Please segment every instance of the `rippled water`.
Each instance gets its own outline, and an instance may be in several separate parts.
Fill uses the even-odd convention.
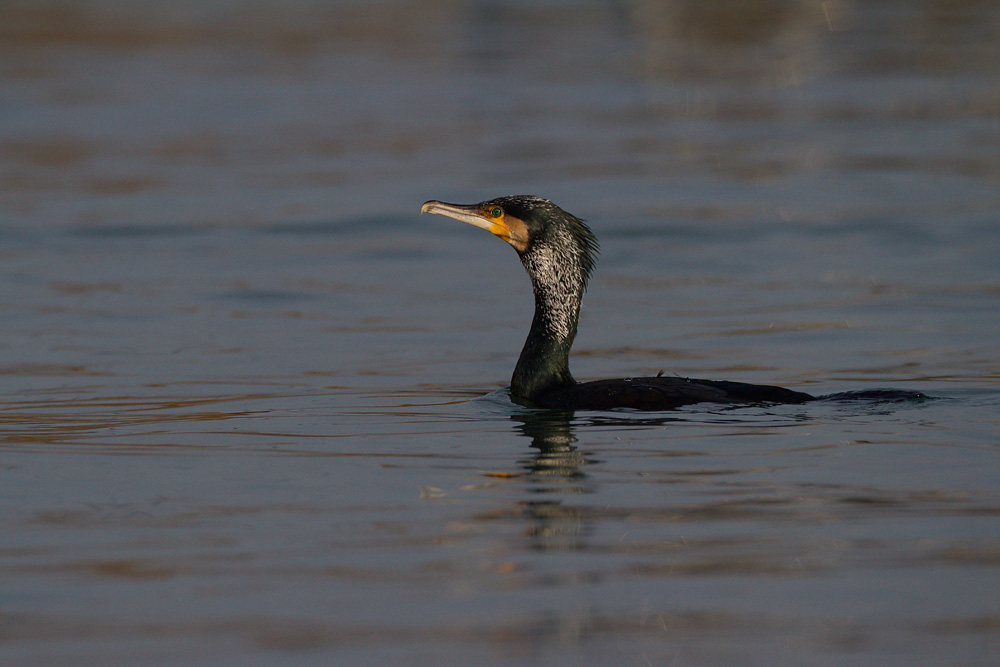
[[[511,3],[173,3],[165,10],[109,0],[98,4],[9,2],[0,9],[0,658],[4,664],[658,664],[991,665],[1000,660],[1000,410],[1000,49],[1000,9],[992,2]],[[924,392],[927,400],[824,401],[796,406],[696,406],[665,413],[531,411],[512,404],[504,390],[531,317],[530,289],[512,250],[481,230],[417,212],[426,198],[468,202],[517,191],[547,196],[591,222],[603,245],[571,363],[578,379],[665,373],[780,384],[816,394],[885,387]]]

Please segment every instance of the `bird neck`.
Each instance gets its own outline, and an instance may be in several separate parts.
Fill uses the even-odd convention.
[[[561,386],[570,385],[576,382],[569,371],[568,356],[573,341],[560,341],[538,334],[536,325],[539,320],[536,316],[514,371],[511,381],[511,393],[515,396],[530,399],[547,391]]]
[[[577,267],[554,261],[542,251],[521,257],[531,279],[535,298],[535,312],[529,332],[511,380],[511,395],[530,399],[551,389],[575,383],[569,369],[568,358],[577,330],[580,309],[585,283]]]

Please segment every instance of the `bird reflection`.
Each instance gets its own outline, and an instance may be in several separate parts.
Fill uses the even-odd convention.
[[[514,415],[510,418],[519,424],[515,428],[531,440],[531,447],[537,450],[535,454],[518,462],[527,472],[533,484],[530,489],[533,494],[581,494],[594,492],[593,483],[584,471],[584,467],[600,462],[589,453],[581,450],[575,444],[578,438],[573,434],[572,411],[544,410],[533,410]],[[528,523],[526,534],[534,549],[563,551],[587,549],[586,538],[590,532],[590,509],[586,506],[568,505],[557,499],[545,500],[529,500],[523,504],[523,515]]]
[[[535,491],[539,493],[570,492],[586,493],[594,490],[583,470],[585,466],[602,462],[591,454],[576,447],[577,438],[574,432],[574,426],[611,426],[631,428],[638,426],[661,426],[667,423],[685,421],[683,417],[674,416],[640,417],[633,414],[621,418],[605,415],[599,415],[588,418],[576,418],[573,411],[563,410],[530,410],[512,415],[511,419],[519,424],[515,428],[531,440],[531,446],[538,451],[532,458],[517,461],[537,482],[546,484],[538,487]]]
[[[531,440],[531,447],[538,451],[532,458],[519,461],[520,465],[535,479],[544,484],[535,491],[540,493],[563,492],[588,492],[587,477],[582,467],[598,462],[587,453],[580,450],[573,444],[578,442],[571,425],[573,413],[569,411],[546,410],[529,412],[513,415],[511,419],[520,423],[517,429]]]
[[[531,440],[530,447],[537,451],[533,456],[519,460],[519,464],[527,473],[530,494],[547,495],[520,503],[521,515],[528,525],[525,532],[533,549],[564,551],[586,550],[594,522],[604,515],[607,510],[583,503],[571,504],[556,496],[596,493],[599,483],[585,472],[587,466],[603,463],[592,453],[577,447],[575,428],[657,426],[685,420],[678,416],[640,417],[638,413],[626,413],[621,417],[607,415],[575,416],[573,411],[551,410],[527,410],[511,415],[516,430]]]

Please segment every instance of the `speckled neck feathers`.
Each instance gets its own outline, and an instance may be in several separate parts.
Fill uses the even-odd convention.
[[[530,398],[546,391],[575,382],[569,370],[568,355],[576,334],[582,298],[595,263],[598,245],[593,233],[583,222],[550,202],[539,198],[518,197],[504,203],[506,209],[528,223],[532,236],[525,251],[518,254],[531,279],[535,298],[535,313],[528,336],[511,380],[512,395]]]

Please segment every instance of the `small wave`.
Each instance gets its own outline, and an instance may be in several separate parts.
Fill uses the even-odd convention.
[[[870,389],[866,390],[847,391],[816,397],[820,401],[838,402],[877,403],[894,403],[923,402],[937,399],[922,392],[896,389]]]

